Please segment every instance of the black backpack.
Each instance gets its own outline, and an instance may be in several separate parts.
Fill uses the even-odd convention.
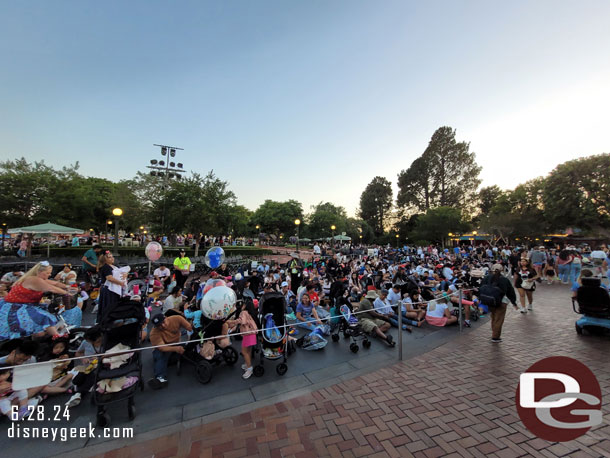
[[[501,305],[504,294],[501,288],[499,288],[496,281],[491,283],[486,283],[482,285],[479,290],[479,294],[481,303],[490,307],[497,307]]]

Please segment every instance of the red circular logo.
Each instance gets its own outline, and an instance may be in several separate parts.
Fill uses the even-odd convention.
[[[584,435],[591,427],[602,423],[601,402],[601,388],[595,376],[588,367],[575,359],[560,356],[542,359],[531,366],[521,376],[516,392],[516,404],[519,417],[527,428],[535,435],[547,441],[558,442],[570,441]]]

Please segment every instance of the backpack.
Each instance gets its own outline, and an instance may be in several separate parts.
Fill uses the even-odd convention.
[[[482,284],[479,290],[479,294],[481,303],[490,307],[497,307],[501,305],[504,296],[504,292],[497,286],[497,283]]]

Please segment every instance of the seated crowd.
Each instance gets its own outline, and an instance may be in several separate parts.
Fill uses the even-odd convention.
[[[551,283],[560,254],[550,253],[542,255],[508,247],[490,248],[458,246],[452,251],[432,246],[396,249],[376,246],[365,255],[353,249],[338,250],[316,246],[313,255],[305,261],[295,254],[285,266],[271,265],[263,261],[259,266],[230,270],[225,263],[208,276],[186,275],[184,279],[162,264],[153,271],[153,283],[149,291],[132,292],[131,300],[142,304],[146,316],[140,336],[153,346],[154,378],[148,383],[154,390],[168,386],[167,368],[173,353],[181,355],[186,351],[179,342],[202,335],[215,338],[215,345],[202,346],[201,355],[212,359],[214,352],[230,345],[230,333],[242,333],[243,379],[252,376],[252,348],[262,327],[259,315],[267,294],[274,293],[284,296],[289,335],[307,334],[320,328],[327,335],[329,325],[342,316],[341,307],[347,307],[365,333],[376,337],[390,348],[396,346],[389,329],[399,327],[399,318],[405,332],[427,325],[442,327],[458,323],[459,310],[463,314],[465,326],[470,327],[472,314],[489,313],[489,305],[477,297],[479,287],[495,277],[505,296],[504,306],[510,301],[518,311],[524,312],[527,297],[531,309],[533,288],[526,286],[546,278]],[[101,322],[126,294],[126,274],[115,265],[111,253],[97,250],[95,258],[88,256],[81,283],[77,283],[77,274],[68,263],[52,278],[52,266],[43,261],[25,273],[17,271],[7,273],[1,278],[2,294],[0,301],[0,341],[4,341],[0,361],[0,412],[8,416],[15,405],[23,415],[29,405],[41,402],[46,396],[64,393],[73,395],[66,404],[71,407],[78,405],[84,395],[94,388],[97,356],[101,351],[102,331],[96,324],[87,330],[77,348],[70,349],[69,328],[81,325],[83,308],[91,301],[87,274],[96,265],[102,282],[97,303],[97,324]],[[209,278],[223,279],[245,303],[237,317],[220,322],[212,321],[202,314],[198,300],[201,286]],[[51,382],[39,387],[14,391],[11,387],[12,367],[37,361],[54,361]],[[494,318],[492,313],[494,341],[499,341],[503,318]],[[521,300],[521,308],[516,305],[517,296],[509,279],[511,272]],[[62,301],[50,304],[44,294],[58,295]],[[574,281],[573,291],[578,288],[581,275],[592,273],[584,269]]]

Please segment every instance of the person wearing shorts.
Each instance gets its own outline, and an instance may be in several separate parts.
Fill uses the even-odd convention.
[[[252,347],[256,346],[257,342],[257,334],[259,327],[256,321],[256,310],[252,301],[246,301],[245,307],[241,312],[237,320],[229,320],[226,322],[229,327],[240,326],[240,332],[243,333],[242,346],[242,353],[245,362],[242,366],[243,373],[241,378],[246,379],[250,378],[253,372],[252,359]]]
[[[387,343],[391,347],[395,346],[392,336],[386,333],[391,327],[391,323],[389,322],[389,318],[376,312],[374,307],[371,301],[378,297],[375,291],[372,290],[367,292],[366,296],[360,301],[358,308],[358,318],[362,330],[368,334],[376,336]]]

